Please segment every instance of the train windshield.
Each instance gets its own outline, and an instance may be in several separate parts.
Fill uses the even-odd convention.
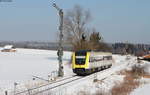
[[[76,56],[76,61],[75,59],[76,63],[76,64],[83,65],[85,64],[85,56]]]
[[[84,65],[85,64],[86,56],[86,51],[79,51],[75,52],[75,63],[79,65]]]

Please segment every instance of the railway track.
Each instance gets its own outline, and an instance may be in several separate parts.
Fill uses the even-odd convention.
[[[38,87],[33,88],[20,92],[15,93],[15,95],[37,95],[44,92],[54,89],[55,89],[61,86],[66,85],[75,81],[83,79],[83,80],[87,78],[93,78],[93,76],[95,73],[91,74],[87,76],[83,76],[85,77],[81,76],[74,75],[69,77],[63,78],[59,80],[48,83],[44,85],[42,85]],[[98,71],[100,72],[104,72],[108,70],[106,69],[102,71]]]
[[[29,95],[37,95],[44,92],[57,88],[61,86],[67,85],[77,81],[83,81],[88,78],[93,79],[93,77],[95,73],[89,75],[87,76],[82,77],[84,76],[77,76],[77,75],[67,78],[62,79],[62,80],[54,82],[53,83],[53,84],[57,83],[56,85],[50,86],[47,88],[40,91],[36,92],[32,94]],[[103,73],[107,71],[107,69],[106,69],[102,71],[98,71],[101,72]],[[101,78],[104,79],[108,77],[103,77],[105,78]],[[58,82],[60,82],[60,84],[58,84]],[[96,73],[98,73],[97,71]],[[44,95],[43,93],[42,95]]]
[[[61,83],[56,82],[58,83],[57,84],[49,87],[43,90],[37,92],[33,94],[30,95],[36,95],[44,92],[47,91],[54,89],[56,89],[61,86],[66,85],[73,82],[74,81],[80,80],[80,79],[84,77],[74,77],[74,78],[63,80],[65,81],[61,81]]]
[[[59,87],[72,83],[76,81],[82,81],[88,78],[93,79],[93,75],[96,73],[92,73],[94,74],[91,74],[87,76],[83,77],[75,75],[68,77],[60,79],[61,80],[54,81],[50,83],[37,87],[26,90],[21,92],[18,92],[14,95],[45,95],[42,93],[46,92],[50,92],[50,90],[59,88]],[[119,65],[118,66],[116,67],[110,68],[103,70],[99,72],[95,72],[101,77],[98,79],[102,80],[106,78],[115,72],[114,69],[118,67]],[[121,67],[123,65],[121,64],[120,64]],[[107,74],[105,73],[106,71],[107,73]]]
[[[23,91],[15,93],[15,95],[26,95],[27,94],[32,95],[36,95],[45,91],[57,88],[58,87],[72,82],[76,80],[78,80],[82,78],[84,78],[76,75],[74,75],[69,77],[68,77],[55,81],[48,83],[44,85],[42,85],[38,87],[33,88]]]

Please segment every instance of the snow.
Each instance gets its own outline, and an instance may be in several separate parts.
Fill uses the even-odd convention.
[[[4,49],[12,49],[13,45],[6,45],[5,44]]]
[[[146,84],[141,86],[137,89],[136,89],[129,95],[149,95],[150,91],[150,83],[148,84]]]
[[[30,49],[17,49],[17,52],[0,52],[0,88],[3,89],[9,89],[14,87],[14,82],[21,83],[26,81],[32,80],[33,76],[32,78],[33,75],[38,76],[43,78],[48,79],[48,75],[50,75],[52,71],[56,71],[58,67],[57,55],[57,51],[40,50]],[[71,52],[64,52],[63,61],[64,63],[68,62],[70,58]]]
[[[142,83],[144,84],[142,84],[129,95],[149,95],[150,91],[149,87],[150,89],[150,79],[148,78],[141,78],[140,81]],[[144,71],[148,74],[150,74],[150,62],[145,61],[144,60],[142,64],[140,64],[142,68],[143,66],[145,68]]]
[[[145,73],[146,71],[149,75],[150,73],[150,62],[144,61],[143,67],[144,65],[145,68]]]
[[[13,91],[14,87],[14,82],[18,82],[17,89],[18,90],[27,90],[25,89],[36,87],[42,84],[46,84],[48,82],[39,79],[33,80],[33,76],[36,76],[48,80],[48,75],[51,76],[55,76],[55,74],[58,69],[57,51],[47,50],[26,49],[17,48],[17,52],[0,52],[0,95],[1,95],[1,91],[3,94],[5,90],[9,90]],[[115,85],[117,85],[123,81],[124,76],[120,75],[117,75],[117,72],[124,69],[128,68],[133,65],[136,61],[136,57],[128,55],[127,56],[117,55],[113,55],[114,61],[114,65],[110,68],[89,76],[77,81],[75,81],[67,85],[59,87],[59,88],[54,91],[50,92],[56,94],[63,93],[63,95],[77,95],[82,92],[84,91],[88,93],[95,94],[96,94],[97,91],[101,90],[104,92],[108,92]],[[69,64],[71,56],[72,53],[70,52],[65,51],[63,56],[64,70],[65,77],[74,75],[73,71],[72,73],[71,65]],[[95,83],[93,81],[96,77],[99,81]],[[150,70],[148,67],[146,70],[148,73]],[[144,62],[147,64],[150,64],[148,63]],[[137,94],[133,94],[131,95],[135,95]]]

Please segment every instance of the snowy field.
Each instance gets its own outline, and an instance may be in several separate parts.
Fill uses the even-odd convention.
[[[150,95],[150,79],[148,78],[142,78],[140,81],[144,83],[141,85],[130,94],[132,95]],[[149,75],[150,73],[150,62],[148,62],[144,61],[145,70]]]
[[[141,86],[133,91],[131,94],[132,95],[149,95],[150,93],[149,89],[150,91],[150,83],[142,86]]]
[[[25,85],[34,83],[33,76],[37,76],[43,78],[47,80],[48,79],[48,75],[51,75],[54,71],[58,70],[58,68],[57,51],[45,50],[25,49],[17,49],[17,52],[0,52],[0,95],[4,95],[4,90],[9,90],[13,91],[14,89],[14,83],[17,82],[19,88],[19,86],[25,89]],[[123,80],[123,76],[114,75],[116,71],[117,72],[121,70],[126,69],[131,65],[136,62],[136,57],[130,56],[113,55],[114,60],[115,62],[112,67],[106,70],[97,73],[96,77],[100,80],[104,80],[102,84],[94,84],[93,81],[95,75],[93,75],[89,76],[89,78],[82,80],[74,82],[66,86],[63,86],[59,88],[59,92],[64,93],[61,95],[78,95],[80,91],[85,91],[91,93],[89,94],[93,94],[102,88],[101,90],[105,91],[106,89],[106,92],[111,89],[115,84],[116,86],[116,80],[118,84]],[[69,76],[74,75],[71,68],[71,65],[67,65],[70,60],[71,56],[71,52],[64,52],[63,60],[64,66],[65,77]],[[136,90],[131,94],[133,95],[137,95],[133,93],[137,93],[143,89],[142,87],[140,90]],[[45,83],[45,81],[37,80],[35,81],[39,83],[41,83],[39,82]],[[58,92],[57,90],[53,93]],[[148,86],[149,88],[149,85],[145,85]],[[146,87],[145,86],[141,86],[144,87]],[[148,94],[143,94],[146,95]]]
[[[33,77],[31,76],[38,76],[43,78],[48,79],[48,75],[50,75],[52,71],[56,71],[58,69],[57,52],[57,51],[40,50],[30,49],[17,49],[17,52],[0,52],[0,89],[10,89],[14,87],[14,82],[20,83],[25,82],[32,80]],[[71,52],[64,52],[63,61],[65,63],[67,63],[69,61],[71,54]]]

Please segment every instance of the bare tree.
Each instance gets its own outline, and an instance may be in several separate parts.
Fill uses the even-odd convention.
[[[93,28],[92,33],[91,33],[89,42],[90,44],[90,49],[93,50],[99,50],[100,48],[100,43],[102,42],[102,38],[99,32],[95,31],[97,30]]]
[[[100,50],[105,51],[109,49],[107,45],[103,42],[103,39],[99,32],[97,32],[95,28],[91,29],[88,27],[88,23],[89,23],[91,19],[91,15],[89,11],[87,10],[83,10],[82,6],[76,5],[73,9],[67,12],[64,18],[64,33],[65,31],[64,35],[65,41],[69,42],[73,46],[73,50]]]
[[[74,48],[74,50],[87,49],[88,49],[87,42],[87,37],[84,38],[83,34],[86,35],[87,35],[89,28],[88,30],[87,25],[91,18],[90,12],[87,9],[86,11],[82,9],[84,8],[80,7],[82,6],[76,5],[73,9],[67,12],[64,19],[64,31],[65,29],[64,33],[65,31],[64,36],[65,40],[72,44]]]

